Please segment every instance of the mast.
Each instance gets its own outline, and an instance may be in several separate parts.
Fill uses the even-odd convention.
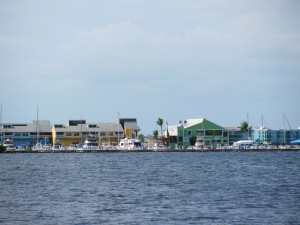
[[[39,119],[38,112],[39,114],[38,108],[38,104],[37,107],[37,114],[36,129],[36,142],[38,145],[39,137],[39,128],[38,127]]]
[[[118,128],[118,146],[119,144],[119,138],[120,134],[119,129],[120,122],[119,111],[118,114],[118,124],[117,122]]]
[[[81,122],[80,120],[81,128],[81,145],[83,143],[83,139],[82,126],[82,114],[81,117]]]
[[[248,126],[247,129],[248,135],[247,140],[249,140],[249,116],[247,112],[247,122]]]
[[[286,137],[285,124],[285,115],[283,112],[283,128],[284,126],[283,134],[284,140],[283,138],[284,142],[284,146],[286,143]]]

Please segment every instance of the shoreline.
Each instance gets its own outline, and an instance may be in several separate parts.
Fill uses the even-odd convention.
[[[157,150],[153,149],[139,150],[19,150],[7,151],[0,153],[1,154],[15,154],[34,153],[32,154],[39,153],[132,153],[141,152],[139,153],[148,152],[204,152],[256,152],[285,152],[300,151],[300,148],[289,148],[287,149],[186,149],[182,150],[172,149],[163,149]]]

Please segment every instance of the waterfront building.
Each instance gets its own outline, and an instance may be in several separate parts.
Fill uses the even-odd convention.
[[[86,123],[86,120],[69,120],[66,125],[62,124],[55,124],[52,129],[53,144],[57,141],[61,142],[63,146],[68,146],[82,144],[88,136],[88,135],[92,135],[96,138],[99,145],[117,145],[119,139],[124,137],[123,129],[121,125],[117,123]]]
[[[9,139],[13,141],[14,146],[27,147],[31,147],[41,141],[46,142],[51,142],[52,140],[52,135],[51,130],[52,126],[48,120],[33,120],[32,123],[3,123],[0,136],[1,134],[1,140],[4,140]]]
[[[229,126],[231,127],[223,127],[228,131],[229,137],[229,145],[233,145],[233,143],[238,141],[243,140],[249,139],[248,134],[246,134],[242,132],[241,131],[239,127]]]
[[[299,130],[281,130],[283,129],[277,130],[272,130],[265,127],[260,127],[256,128],[251,129],[252,139],[255,143],[266,143],[278,145],[282,145],[289,144],[290,142],[299,138]]]
[[[182,121],[180,121],[179,125],[172,126],[168,126],[168,130],[170,137],[170,145],[180,145],[186,146],[190,145],[190,138],[194,137],[195,138],[204,145],[209,145],[218,146],[229,145],[229,134],[227,130],[223,127],[216,124],[204,118],[198,119],[189,119]],[[177,139],[175,134],[177,130]]]
[[[124,137],[131,138],[136,138],[138,134],[139,128],[137,123],[137,119],[135,118],[120,118],[119,120],[120,126],[121,124],[123,131],[124,129]]]

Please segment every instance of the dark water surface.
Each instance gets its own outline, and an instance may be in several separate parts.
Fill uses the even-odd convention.
[[[300,224],[300,152],[263,152],[173,153],[155,153],[136,153],[40,154],[0,154],[0,224],[152,224]]]

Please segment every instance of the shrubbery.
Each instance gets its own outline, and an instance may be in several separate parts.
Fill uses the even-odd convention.
[[[1,144],[0,147],[0,153],[2,153],[6,151],[6,147]]]

